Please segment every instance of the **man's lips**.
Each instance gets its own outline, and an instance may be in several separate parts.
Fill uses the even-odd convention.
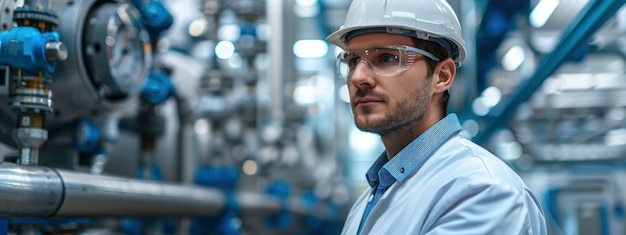
[[[367,105],[382,102],[382,100],[380,99],[369,97],[362,97],[364,98],[359,98],[355,99],[355,104],[356,106],[361,105]]]

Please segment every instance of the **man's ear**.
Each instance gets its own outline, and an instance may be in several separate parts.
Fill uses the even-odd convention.
[[[439,62],[435,70],[435,83],[434,92],[438,93],[442,93],[450,88],[454,80],[456,73],[456,65],[452,58],[448,58],[440,62]]]

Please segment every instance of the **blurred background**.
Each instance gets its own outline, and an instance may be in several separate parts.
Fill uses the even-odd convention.
[[[383,148],[377,135],[361,132],[354,126],[345,82],[335,77],[335,56],[340,50],[323,39],[342,25],[351,0],[0,0],[0,234],[339,234],[350,205],[366,187],[365,172]],[[463,27],[468,54],[452,88],[449,111],[459,114],[464,129],[462,135],[486,147],[517,171],[542,202],[551,234],[625,234],[626,163],[626,13],[623,0],[449,0]]]

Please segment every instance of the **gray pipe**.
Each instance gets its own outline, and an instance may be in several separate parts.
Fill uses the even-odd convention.
[[[58,217],[111,217],[126,216],[135,217],[186,216],[211,216],[218,215],[227,208],[227,195],[220,189],[109,176],[97,175],[38,166],[27,166],[4,162],[0,162],[0,218],[35,218]],[[238,211],[244,216],[262,216],[281,211],[282,206],[279,198],[253,192],[236,192],[235,199],[238,205]],[[293,215],[312,215],[322,218],[336,218],[342,215],[333,215],[319,208],[308,212],[300,198],[293,197],[289,199],[285,205]]]
[[[220,190],[195,186],[189,186],[117,177],[87,174],[62,170],[58,170],[65,187],[64,200],[55,217],[105,216],[167,216],[200,215],[207,216],[216,215],[225,209],[226,195]]]
[[[0,166],[0,208],[0,217],[22,218],[43,217],[126,216],[172,216],[195,215],[209,216],[218,214],[225,209],[226,196],[221,190],[194,186],[188,186],[116,177],[82,173],[37,166],[25,166],[2,162]]]
[[[24,166],[8,163],[0,163],[0,217],[47,217],[53,215],[63,200],[63,184],[61,179],[57,172],[49,168],[29,166]]]

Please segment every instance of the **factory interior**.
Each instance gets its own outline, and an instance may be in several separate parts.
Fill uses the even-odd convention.
[[[352,203],[361,192],[369,188],[364,174],[384,148],[378,135],[361,131],[354,125],[346,82],[336,77],[335,59],[341,49],[324,40],[343,24],[351,0],[0,0],[0,234],[225,234],[339,234]],[[460,19],[468,57],[458,71],[450,96],[449,112],[457,114],[463,127],[462,135],[485,147],[512,167],[541,201],[551,235],[626,235],[626,125],[626,12],[623,0],[448,0]]]

